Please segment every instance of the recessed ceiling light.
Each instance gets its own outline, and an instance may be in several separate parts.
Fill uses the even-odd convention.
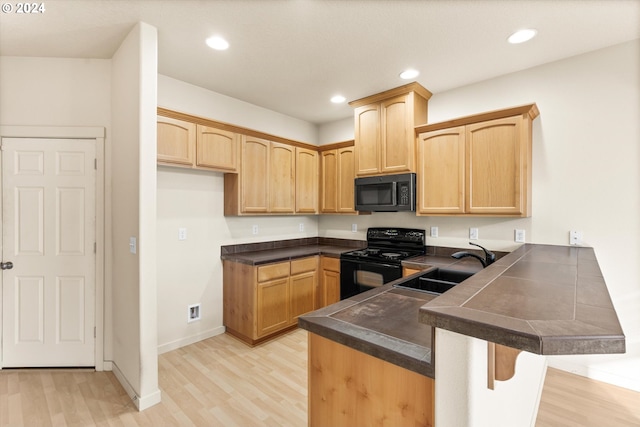
[[[344,96],[340,95],[336,95],[331,98],[331,102],[337,104],[342,103],[346,101],[346,99]]]
[[[408,69],[399,74],[400,78],[405,79],[412,79],[418,76],[419,74],[419,72],[417,70],[413,69]]]
[[[525,42],[531,39],[536,36],[538,30],[532,29],[523,29],[514,33],[508,38],[508,42],[512,44],[516,44]]]
[[[206,44],[213,49],[218,50],[225,50],[229,47],[229,43],[224,39],[218,36],[214,36],[207,39],[206,40]]]

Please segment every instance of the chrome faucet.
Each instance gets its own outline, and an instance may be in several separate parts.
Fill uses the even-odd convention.
[[[484,251],[485,257],[483,258],[480,256],[473,253],[468,252],[464,251],[457,252],[451,255],[454,259],[460,259],[464,257],[472,257],[478,259],[482,264],[484,268],[496,261],[496,257],[495,254],[489,251],[485,248],[475,243],[469,242],[470,245],[476,246],[480,248]]]

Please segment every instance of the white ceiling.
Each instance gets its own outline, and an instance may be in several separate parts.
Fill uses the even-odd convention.
[[[44,0],[45,12],[40,14],[0,13],[0,55],[89,58],[111,58],[126,35],[139,20],[158,28],[159,73],[257,105],[314,123],[323,123],[352,116],[352,109],[346,104],[336,106],[328,101],[331,96],[340,92],[350,101],[405,84],[397,75],[404,69],[412,66],[422,72],[416,81],[435,93],[631,40],[640,38],[640,0],[524,0],[520,1],[494,0],[459,1],[429,0],[206,0],[194,1]],[[525,27],[538,29],[538,37],[521,45],[509,45],[505,40],[513,31]],[[215,34],[224,36],[232,46],[225,52],[213,51],[205,45],[205,38]]]

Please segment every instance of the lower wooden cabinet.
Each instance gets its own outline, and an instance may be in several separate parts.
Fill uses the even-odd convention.
[[[309,333],[308,360],[308,426],[313,427],[341,427],[385,425],[392,426],[434,426],[435,380],[364,353],[313,333]]]
[[[257,344],[296,326],[299,316],[313,310],[316,306],[316,297],[318,285],[318,274],[319,256],[314,256],[295,260],[257,266],[223,260],[223,323],[229,333],[252,345]]]
[[[320,294],[317,299],[318,301],[317,309],[337,302],[340,300],[340,260],[337,258],[323,256],[321,257],[320,288]]]

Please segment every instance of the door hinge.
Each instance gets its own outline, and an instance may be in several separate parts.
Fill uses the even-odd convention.
[[[97,170],[97,159],[98,158],[94,159],[94,169]]]
[[[93,246],[94,254],[97,253],[97,244],[95,241]]]
[[[94,329],[93,333],[94,331],[94,338],[96,338],[96,328],[95,325],[93,329]]]

